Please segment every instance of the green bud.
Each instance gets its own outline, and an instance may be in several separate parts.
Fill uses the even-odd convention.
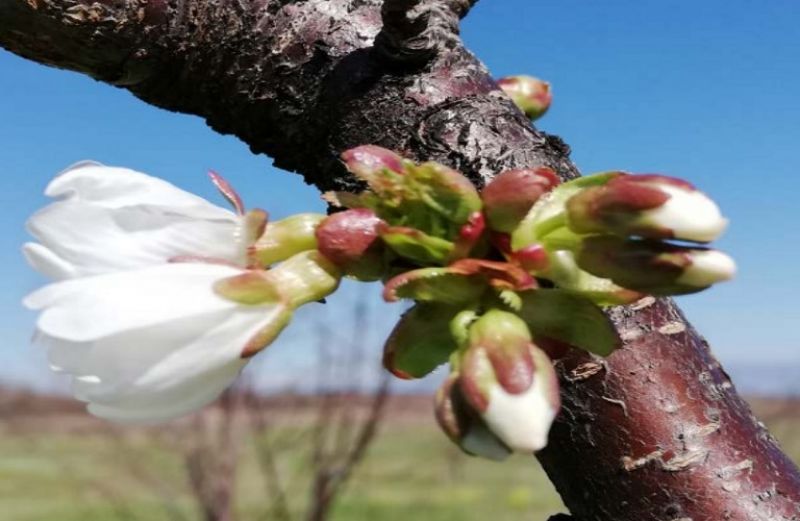
[[[408,227],[380,225],[378,229],[381,238],[386,245],[398,255],[417,263],[425,265],[438,264],[444,264],[453,252],[454,244],[444,239],[429,235],[417,229]]]

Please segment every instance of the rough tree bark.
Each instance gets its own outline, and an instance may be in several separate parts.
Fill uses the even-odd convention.
[[[484,66],[463,47],[458,37],[458,22],[474,0],[107,0],[0,0],[0,45],[17,54],[48,65],[79,71],[127,90],[152,105],[203,116],[215,131],[237,135],[256,153],[268,153],[279,167],[298,172],[322,190],[355,186],[337,160],[338,153],[351,146],[374,142],[413,158],[438,160],[461,170],[478,184],[507,168],[549,165],[566,179],[578,175],[563,141],[535,130],[498,89]],[[564,409],[551,434],[551,444],[538,457],[577,521],[777,521],[800,520],[800,474],[749,410],[704,342],[670,300],[649,300],[611,311],[626,345],[605,361],[574,353],[558,361],[563,387]]]

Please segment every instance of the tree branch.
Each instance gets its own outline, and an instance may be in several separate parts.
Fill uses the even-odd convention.
[[[0,46],[36,61],[82,72],[126,89],[153,105],[203,116],[216,131],[238,135],[254,152],[270,154],[278,167],[299,172],[322,190],[354,188],[355,183],[336,159],[342,150],[365,143],[379,144],[412,158],[441,161],[461,170],[479,185],[496,173],[510,168],[549,166],[565,179],[578,175],[563,141],[535,130],[496,86],[484,66],[460,45],[453,22],[471,2],[424,0],[389,0],[381,13],[381,0],[104,0],[100,2],[65,0],[0,0]],[[612,311],[626,346],[603,362],[576,353],[560,361],[565,409],[554,427],[550,445],[539,458],[575,517],[580,521],[707,520],[767,521],[800,519],[800,474],[751,414],[704,343],[669,300]],[[376,44],[383,18],[388,23]]]

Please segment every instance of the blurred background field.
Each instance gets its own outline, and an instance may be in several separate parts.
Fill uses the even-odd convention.
[[[188,520],[302,520],[325,519],[356,521],[421,519],[426,521],[511,520],[543,520],[560,510],[560,501],[534,458],[518,456],[500,464],[463,456],[444,436],[433,421],[429,396],[392,396],[382,406],[383,419],[360,460],[351,467],[352,474],[333,500],[328,517],[312,508],[321,501],[319,479],[335,479],[368,425],[376,396],[332,395],[327,397],[287,396],[268,398],[248,396],[243,391],[200,414],[163,428],[121,428],[90,418],[73,401],[5,390],[0,395],[0,521]],[[794,460],[800,462],[800,401],[785,399],[755,399],[751,404]],[[213,474],[225,483],[213,483]]]

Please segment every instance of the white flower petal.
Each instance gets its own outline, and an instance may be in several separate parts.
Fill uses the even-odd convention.
[[[171,209],[179,209],[181,214],[201,219],[223,219],[233,213],[211,203],[200,197],[180,189],[161,179],[125,168],[111,167],[89,162],[81,162],[60,173],[47,187],[45,193],[48,197],[75,199],[100,205],[112,209],[135,206],[160,207]]]
[[[243,241],[242,220],[231,213],[223,219],[207,220],[141,206],[112,209],[84,201],[69,199],[52,204],[36,213],[27,223],[28,231],[52,252],[51,261],[72,268],[48,273],[59,279],[81,276],[88,276],[161,264],[179,256],[197,256],[220,259],[239,264],[244,263],[245,245]],[[39,270],[38,264],[30,263]]]
[[[732,279],[735,274],[736,268],[735,262],[727,255],[719,251],[713,250],[701,250],[690,253],[691,263],[677,280],[678,283],[697,287],[706,287],[719,282]]]
[[[167,309],[159,306],[147,308],[156,319],[130,322],[114,330],[103,330],[91,338],[86,334],[67,337],[54,333],[54,328],[43,328],[36,341],[48,348],[49,361],[57,370],[73,374],[73,392],[78,399],[89,402],[89,409],[93,414],[118,421],[137,422],[161,421],[190,412],[212,401],[233,381],[248,361],[240,356],[247,342],[282,314],[283,305],[244,306],[216,297],[205,301],[206,310],[196,304],[205,299],[200,295],[192,295],[191,314],[185,310],[164,320]],[[95,320],[104,321],[115,314],[126,316],[131,312],[123,289],[104,294],[100,299],[109,307],[108,317],[98,317],[94,303],[74,299],[76,292],[94,290],[121,279],[139,280],[142,290],[152,289],[149,279],[176,271],[195,273],[211,268],[211,278],[218,276],[222,267],[225,276],[242,271],[224,266],[185,264],[59,283],[63,294],[32,298],[36,304],[52,305],[69,311],[74,319],[84,313]],[[178,278],[183,285],[187,279],[184,272],[164,280],[165,291],[179,293],[183,290],[174,283]],[[180,307],[179,299],[171,298],[172,305]],[[128,286],[128,280],[114,288]],[[208,288],[209,280],[199,282]],[[70,291],[63,290],[64,286],[73,286]]]
[[[215,311],[232,309],[238,305],[217,295],[212,288],[215,281],[242,273],[238,269],[221,265],[194,263],[164,264],[145,269],[70,280],[49,285],[29,295],[23,303],[31,309],[43,309],[37,323],[38,329],[47,335],[75,342],[93,340],[125,331],[173,321],[186,317],[193,317]]]
[[[73,388],[77,398],[90,402],[90,413],[120,421],[161,421],[190,412],[212,401],[234,380],[247,361],[239,356],[246,342],[278,314],[275,306],[265,308],[257,307],[240,309],[227,315],[207,316],[193,324],[185,320],[120,334],[92,343],[90,353],[77,353],[84,356],[85,369],[92,376],[75,378]],[[217,325],[208,327],[217,318]]]
[[[30,242],[23,245],[22,251],[28,263],[37,271],[50,278],[61,280],[76,277],[76,272],[75,267],[48,248],[40,244]]]
[[[506,444],[515,451],[522,452],[534,452],[542,449],[547,445],[549,429],[558,412],[546,397],[548,383],[542,378],[534,378],[534,383],[526,392],[515,395],[505,392],[499,385],[492,387],[489,396],[489,407],[483,414],[483,419],[492,431]]]

